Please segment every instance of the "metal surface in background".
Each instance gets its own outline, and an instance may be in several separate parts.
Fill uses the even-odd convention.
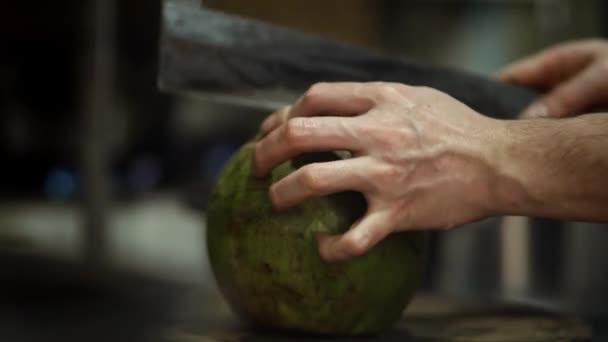
[[[242,18],[203,8],[197,9],[180,1],[166,0],[163,7],[160,55],[159,84],[161,89],[183,95],[196,95],[212,101],[244,105],[259,109],[273,110],[278,107],[292,102],[312,84],[323,81],[389,81],[429,86],[442,90],[481,112],[504,118],[512,117],[535,97],[534,93],[480,76],[437,66],[427,65],[383,55],[370,50],[290,30],[251,19]]]

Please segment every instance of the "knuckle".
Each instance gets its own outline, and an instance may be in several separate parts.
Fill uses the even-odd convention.
[[[383,164],[379,169],[377,173],[378,180],[379,179],[384,180],[392,180],[396,179],[400,177],[402,172],[399,167],[389,164]]]
[[[374,165],[374,166],[370,171],[370,176],[374,179],[379,180],[383,179],[386,175],[390,174],[392,167],[393,169],[392,165],[385,163],[381,163]]]
[[[288,120],[285,126],[285,139],[287,144],[291,147],[298,147],[302,142],[307,133],[308,122],[309,118],[297,117],[299,118],[293,118]]]
[[[393,88],[396,90],[401,93],[405,93],[409,91],[411,88],[411,87],[405,84],[401,83],[393,83]]]
[[[360,121],[355,121],[352,126],[355,130],[358,135],[365,137],[370,137],[375,135],[378,128],[377,126],[378,126],[376,121],[368,120],[362,120]]]
[[[400,98],[407,97],[412,93],[412,89],[413,87],[400,83],[388,83],[386,89],[385,93],[389,94],[395,98]]]
[[[330,84],[327,82],[317,82],[309,87],[306,93],[313,94],[321,92],[325,88]]]
[[[373,171],[369,181],[369,186],[377,192],[389,196],[393,197],[401,191],[401,187],[403,186],[408,174],[406,170],[403,170],[399,167],[395,165],[391,165],[390,163],[398,163],[402,161],[390,161],[379,166]],[[390,157],[386,158],[390,160]]]
[[[319,99],[323,92],[323,89],[327,88],[328,83],[323,82],[319,83],[315,83],[306,90],[302,96],[300,101],[303,106],[313,107],[317,104]]]
[[[377,105],[383,102],[386,104],[398,102],[409,95],[411,87],[407,85],[401,83],[391,82],[385,82],[379,81],[377,82],[371,82],[367,83],[366,91],[366,95]]]
[[[379,89],[387,85],[389,83],[382,81],[373,81],[373,82],[366,83],[370,85],[374,88]]]
[[[417,86],[416,88],[415,86],[415,91],[420,95],[436,95],[439,91],[434,88],[427,86]]]
[[[375,92],[380,96],[385,97],[389,97],[393,95],[398,91],[396,87],[396,84],[392,83],[384,82],[376,82],[374,85]]]
[[[398,141],[402,143],[408,143],[413,141],[417,141],[420,135],[419,130],[416,125],[412,122],[408,122],[395,128],[393,134]]]
[[[397,125],[389,126],[377,129],[371,132],[375,146],[378,150],[387,152],[387,154],[391,155],[397,150],[396,147],[401,146],[411,146],[419,140],[419,134],[417,130],[413,125],[407,124],[401,124]]]
[[[303,166],[300,170],[300,181],[302,185],[310,190],[314,191],[318,191],[322,190],[325,186],[324,179],[321,174],[318,164],[310,164]]]
[[[372,143],[370,147],[378,151],[383,155],[391,154],[394,150],[394,145],[396,141],[394,135],[390,130],[383,129],[381,130],[376,130],[370,138],[371,138]]]
[[[435,89],[425,85],[419,85],[421,86],[416,86],[415,89],[420,92],[431,92]]]

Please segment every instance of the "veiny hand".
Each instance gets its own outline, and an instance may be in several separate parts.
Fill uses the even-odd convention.
[[[546,95],[530,106],[522,113],[522,117],[552,117],[557,118],[574,116],[597,107],[608,104],[608,41],[596,39],[561,44],[515,63],[499,72],[498,77],[507,82],[519,85],[549,91]]]
[[[343,260],[364,253],[391,232],[398,230],[448,228],[492,215],[493,211],[490,191],[493,180],[492,139],[498,121],[481,115],[455,99],[434,89],[389,83],[321,83],[312,87],[294,104],[268,117],[261,125],[262,137],[255,146],[252,166],[256,176],[263,176],[280,163],[304,152],[346,150],[353,152],[354,158],[306,165],[271,186],[269,194],[273,206],[279,210],[292,206],[311,197],[349,190],[363,192],[368,204],[368,212],[342,236],[318,236],[320,256],[329,261]]]

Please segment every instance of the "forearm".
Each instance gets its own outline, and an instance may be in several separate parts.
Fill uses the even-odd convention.
[[[572,220],[591,221],[608,221],[608,114],[590,114],[575,118],[559,120],[522,120],[501,122],[500,134],[496,134],[499,141],[494,148],[493,156],[497,172],[494,193],[497,206],[496,210],[502,214],[533,216]]]

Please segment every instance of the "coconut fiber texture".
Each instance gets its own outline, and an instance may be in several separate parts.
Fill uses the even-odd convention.
[[[309,200],[284,212],[275,212],[270,206],[267,193],[270,184],[305,164],[339,158],[337,154],[329,153],[306,154],[285,163],[274,169],[269,177],[262,179],[253,178],[249,172],[253,144],[246,144],[231,159],[220,174],[208,204],[207,236],[209,257],[220,288],[234,311],[240,316],[260,327],[332,335],[362,335],[378,333],[396,321],[413,295],[421,277],[424,256],[425,236],[419,232],[405,232],[392,234],[364,255],[342,263],[327,263],[321,260],[318,254],[315,237],[317,232],[342,233],[365,212],[365,200],[360,193],[348,192]]]

